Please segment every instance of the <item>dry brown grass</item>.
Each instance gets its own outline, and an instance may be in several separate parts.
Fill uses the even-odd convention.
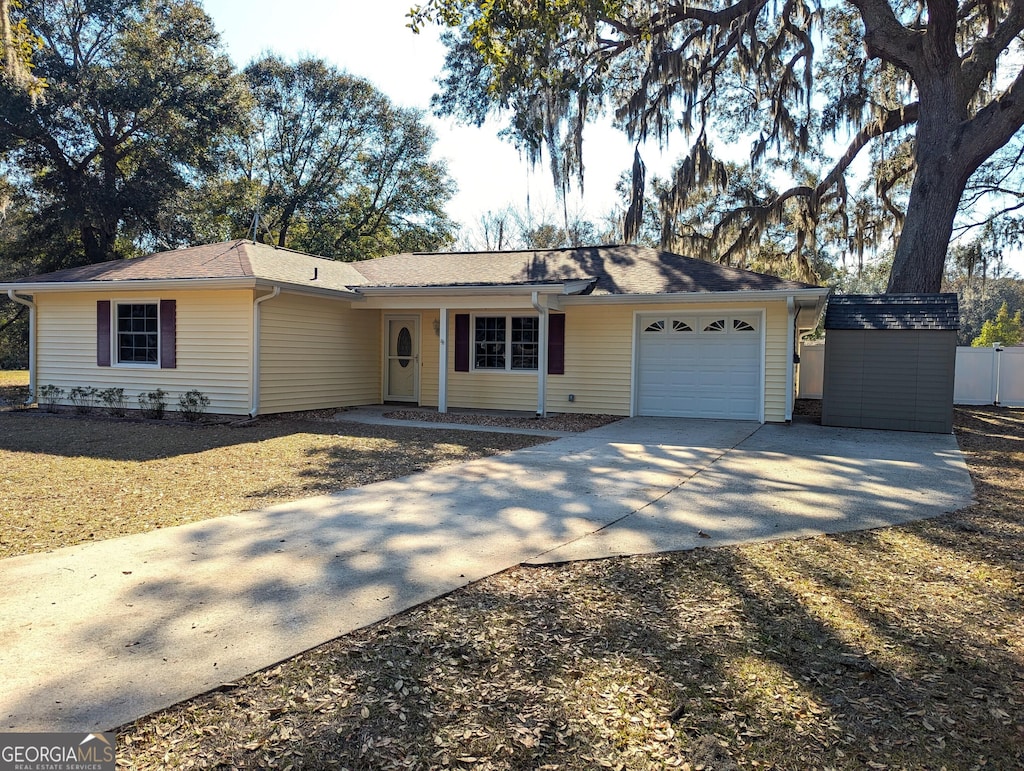
[[[958,434],[978,487],[977,505],[952,515],[896,528],[711,550],[510,570],[206,695],[140,720],[120,731],[120,760],[126,768],[569,769],[742,768],[817,769],[1010,769],[1024,766],[1024,589],[1024,414],[1005,410],[958,410]]]
[[[27,371],[13,370],[0,370],[0,409],[9,408],[23,405],[28,396],[28,387],[29,377]]]
[[[37,410],[0,411],[0,558],[192,522],[400,476],[431,466],[446,464],[536,444],[544,439],[511,435],[378,427],[291,417],[264,419],[248,425],[190,425],[50,414]]]

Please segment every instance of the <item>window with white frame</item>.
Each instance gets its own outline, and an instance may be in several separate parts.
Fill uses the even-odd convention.
[[[508,316],[476,316],[474,320],[473,354],[474,370],[537,371],[539,364],[539,318],[535,316]]]
[[[117,363],[126,364],[147,364],[155,366],[159,364],[159,303],[116,303],[116,331],[115,346]]]

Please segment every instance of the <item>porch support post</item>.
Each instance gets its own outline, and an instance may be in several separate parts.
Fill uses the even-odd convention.
[[[438,412],[442,414],[447,413],[448,353],[448,311],[447,307],[440,307],[439,312],[439,363],[438,386]]]
[[[798,343],[796,333],[796,328],[798,316],[798,312],[795,307],[795,299],[790,295],[787,299],[787,355],[789,360],[786,365],[786,381],[787,393],[785,409],[785,422],[792,422],[795,397],[795,375],[797,348]]]
[[[537,416],[546,417],[546,399],[549,337],[548,324],[548,309],[540,303],[539,292],[532,292],[532,304],[539,314],[538,335],[539,348],[538,355],[538,389]]]

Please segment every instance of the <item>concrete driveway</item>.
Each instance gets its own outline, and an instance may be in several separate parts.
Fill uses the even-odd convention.
[[[498,571],[523,562],[542,563],[671,550],[874,527],[937,515],[968,505],[974,488],[953,436],[826,428],[808,424],[777,426],[721,421],[631,419],[539,446],[338,493],[180,527],[0,561],[0,730],[106,730],[210,689]]]

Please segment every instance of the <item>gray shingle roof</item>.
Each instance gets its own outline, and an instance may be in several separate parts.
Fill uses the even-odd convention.
[[[446,253],[407,253],[358,262],[352,265],[366,278],[365,285],[378,287],[519,284],[558,282],[573,279],[597,279],[593,294],[649,294],[814,288],[811,285],[703,261],[645,247],[626,245],[612,245],[568,249]]]
[[[126,281],[250,278],[336,290],[341,290],[363,282],[363,278],[349,264],[245,240],[238,240],[162,252],[134,259],[111,261],[24,278],[11,283],[109,282]]]
[[[959,315],[957,295],[953,293],[936,294],[845,295],[834,295],[829,298],[824,324],[826,330],[959,330]]]
[[[644,294],[808,289],[812,285],[712,263],[640,246],[600,246],[569,249],[446,253],[406,253],[352,263],[344,263],[250,241],[238,240],[162,252],[129,260],[118,260],[25,278],[12,283],[100,282],[234,278],[254,278],[318,288],[340,290],[364,287],[424,287],[510,285],[556,283],[576,279],[594,280],[593,295]]]

